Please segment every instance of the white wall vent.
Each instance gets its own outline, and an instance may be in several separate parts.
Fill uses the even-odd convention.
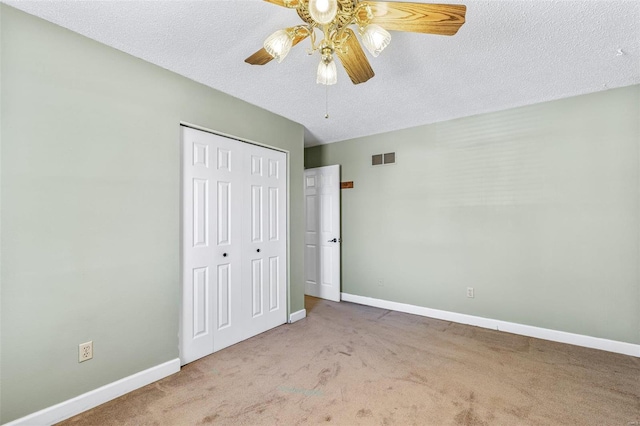
[[[371,162],[372,166],[394,164],[396,160],[395,157],[396,157],[395,152],[390,152],[392,153],[378,154],[372,155],[372,159]]]

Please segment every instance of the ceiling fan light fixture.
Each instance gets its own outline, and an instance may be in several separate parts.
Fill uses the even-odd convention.
[[[391,36],[390,33],[380,26],[376,24],[369,24],[359,29],[363,44],[372,55],[376,57],[388,46],[391,40]]]
[[[264,49],[280,63],[288,54],[293,44],[293,36],[288,30],[281,29],[270,35],[264,42]]]
[[[308,10],[310,15],[313,20],[319,24],[324,25],[328,24],[333,21],[337,13],[338,7],[337,0],[309,0],[308,6]]]
[[[333,59],[332,55],[323,55],[322,59],[319,64],[317,72],[317,78],[316,82],[319,84],[332,85],[337,83],[337,70],[335,62]]]
[[[449,4],[414,3],[401,0],[263,0],[270,3],[289,8],[295,8],[298,15],[304,23],[275,33],[264,43],[263,47],[244,60],[250,65],[264,65],[276,58],[280,63],[291,48],[308,38],[312,42],[307,54],[321,53],[322,59],[317,72],[317,83],[326,85],[335,84],[337,80],[335,60],[339,60],[352,83],[356,85],[369,81],[375,74],[369,62],[365,49],[375,58],[390,44],[391,38],[389,31],[399,31],[450,36],[456,34],[465,21],[467,7],[463,5]],[[322,33],[317,37],[318,30]]]

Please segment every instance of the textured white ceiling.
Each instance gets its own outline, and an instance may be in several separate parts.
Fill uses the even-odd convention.
[[[377,59],[368,55],[376,76],[364,84],[354,86],[340,66],[337,85],[328,87],[329,120],[324,118],[326,87],[314,83],[319,56],[307,56],[308,39],[295,47],[282,63],[272,62],[264,66],[250,66],[243,60],[262,46],[263,39],[277,29],[301,23],[295,11],[257,0],[227,1],[26,1],[5,0],[8,4],[300,123],[306,127],[305,144],[310,146],[582,94],[640,83],[640,1],[436,1],[440,3],[462,3],[467,5],[466,23],[454,37],[393,32],[391,45]]]

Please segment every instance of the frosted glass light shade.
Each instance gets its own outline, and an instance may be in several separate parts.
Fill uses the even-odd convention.
[[[286,56],[292,47],[293,37],[287,30],[282,29],[277,31],[272,34],[265,40],[264,45],[264,49],[280,63]]]
[[[382,50],[387,47],[391,40],[391,34],[377,24],[369,24],[360,30],[363,43],[369,52],[376,58]]]
[[[332,59],[328,61],[321,60],[317,71],[317,84],[332,85],[337,83],[337,71],[335,63]]]
[[[338,7],[337,0],[309,0],[308,7],[311,18],[318,23],[322,25],[325,25],[331,22],[335,18],[337,11]]]

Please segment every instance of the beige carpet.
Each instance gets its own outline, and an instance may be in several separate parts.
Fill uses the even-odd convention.
[[[640,425],[640,359],[632,357],[560,344],[343,302],[339,304],[307,297],[308,318],[290,325],[285,325],[187,365],[178,373],[68,420],[63,424],[90,425],[198,425],[202,424],[289,425],[306,424],[375,425]]]

